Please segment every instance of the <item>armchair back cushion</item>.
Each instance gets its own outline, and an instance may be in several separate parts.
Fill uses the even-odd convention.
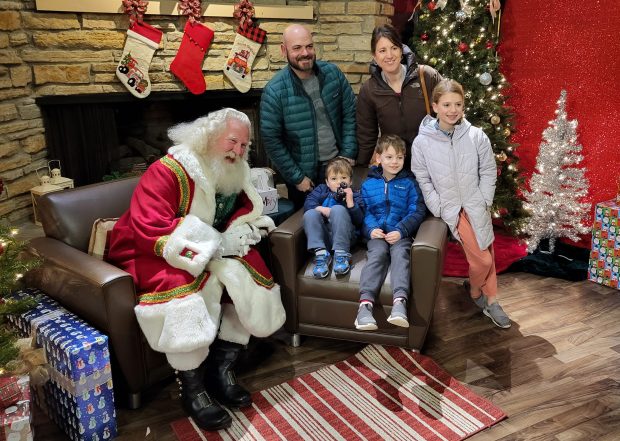
[[[119,217],[128,209],[131,198],[139,179],[139,177],[106,182],[102,184],[96,184],[58,192],[48,193],[39,199],[39,209],[41,220],[46,237],[57,239],[74,248],[87,252],[93,223],[99,218],[106,218]]]

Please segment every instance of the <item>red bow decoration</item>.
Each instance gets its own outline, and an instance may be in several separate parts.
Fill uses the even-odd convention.
[[[141,23],[143,21],[143,17],[147,9],[149,1],[145,0],[122,0],[122,4],[124,12],[129,15],[130,24],[137,21]]]
[[[202,16],[201,0],[179,0],[179,9],[182,14],[188,16],[190,22],[193,23],[200,20]]]
[[[247,0],[241,0],[234,8],[233,17],[239,20],[240,27],[248,27],[252,26],[254,22],[253,18],[255,15],[255,10],[253,5],[251,1]]]

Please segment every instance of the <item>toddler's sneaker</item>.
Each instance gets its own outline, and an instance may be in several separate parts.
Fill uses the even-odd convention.
[[[315,256],[315,260],[314,261],[315,265],[313,269],[313,276],[316,278],[326,278],[329,273],[329,267],[331,263],[331,257],[330,253],[325,250],[321,251],[323,252],[319,251]]]
[[[483,313],[492,320],[492,322],[497,326],[505,329],[511,327],[511,322],[509,318],[497,301],[493,303],[484,307]]]
[[[362,303],[359,307],[357,317],[355,321],[355,325],[356,329],[361,330],[369,331],[377,329],[377,325],[372,313],[373,306],[369,303]]]
[[[409,324],[407,317],[406,300],[402,299],[403,300],[396,300],[393,305],[391,313],[387,320],[390,323],[397,326],[408,328]]]
[[[341,251],[335,251],[334,258],[334,263],[333,270],[336,275],[346,275],[350,270],[350,264],[351,254],[347,252]]]

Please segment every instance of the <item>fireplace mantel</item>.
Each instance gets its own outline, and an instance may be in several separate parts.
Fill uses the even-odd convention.
[[[104,13],[123,13],[121,2],[117,0],[81,0],[77,2],[73,0],[36,0],[36,9],[41,11]],[[255,14],[257,18],[280,19],[313,20],[313,6],[265,5],[255,5]],[[150,0],[146,14],[159,15],[180,15],[177,1],[167,0]],[[234,4],[209,4],[204,6],[203,17],[224,17],[229,18],[233,16]]]

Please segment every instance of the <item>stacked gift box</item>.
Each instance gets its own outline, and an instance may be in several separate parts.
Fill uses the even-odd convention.
[[[35,335],[37,345],[44,348],[49,366],[50,380],[43,385],[36,388],[33,401],[47,412],[50,418],[62,428],[72,441],[113,439],[117,433],[109,350],[107,337],[68,311],[38,289],[27,289],[15,293],[15,297],[36,296],[40,298],[38,305],[26,313],[8,318],[22,336]]]
[[[0,441],[33,441],[33,435],[31,428],[32,417],[30,407],[30,398],[29,375],[22,375],[13,377],[3,377],[0,383],[0,400],[3,404],[0,409]]]
[[[596,204],[592,238],[592,248],[590,254],[588,278],[592,281],[607,286],[620,289],[619,277],[620,259],[620,203],[613,200]]]

